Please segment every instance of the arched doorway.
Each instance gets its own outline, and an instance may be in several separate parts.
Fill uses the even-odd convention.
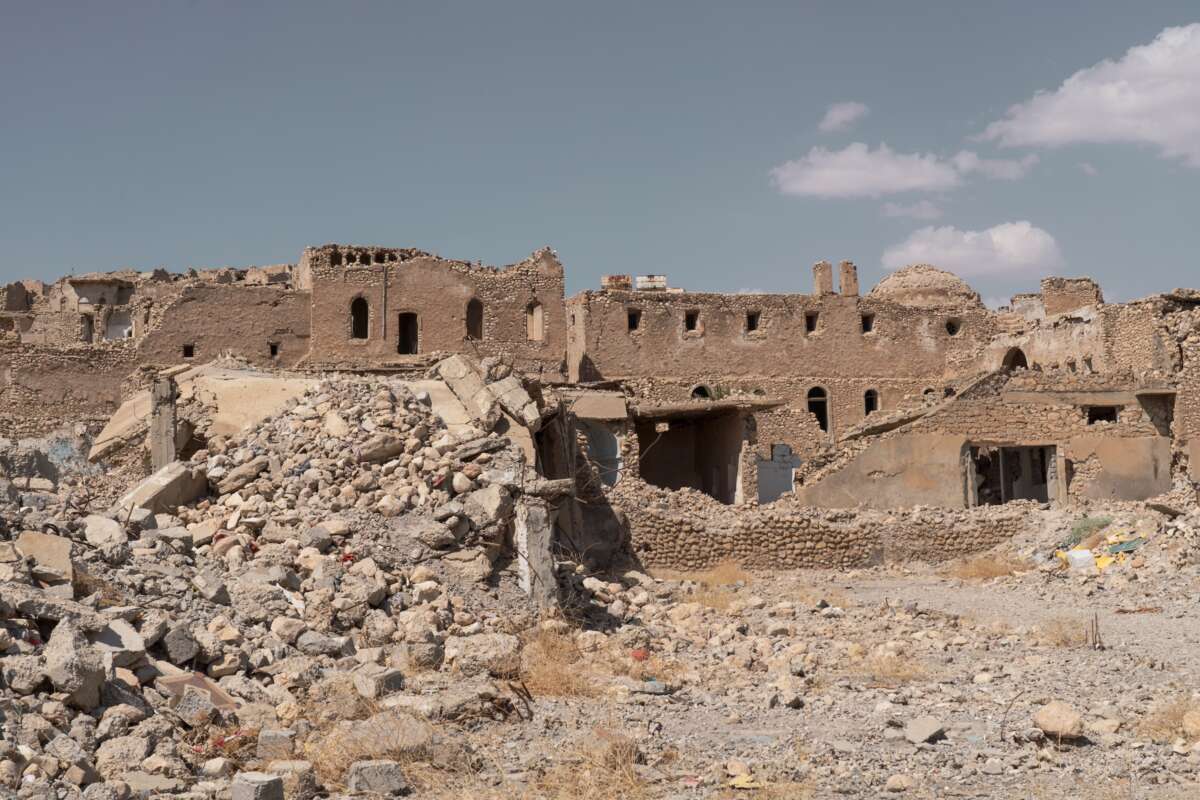
[[[1026,356],[1022,350],[1014,347],[1008,350],[1004,357],[1002,364],[1003,369],[1010,371],[1017,369],[1028,369],[1028,362]]]
[[[820,387],[814,387],[807,392],[807,405],[808,411],[816,417],[818,424],[822,431],[829,431],[828,399],[826,391]]]

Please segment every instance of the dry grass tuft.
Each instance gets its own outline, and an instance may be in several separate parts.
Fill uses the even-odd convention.
[[[750,585],[754,577],[733,560],[726,560],[707,570],[690,572],[676,571],[656,571],[655,576],[663,579],[679,581],[690,581],[699,585],[699,589],[694,592],[691,599],[704,606],[723,611],[728,609],[737,597],[737,587]]]
[[[405,764],[429,759],[428,740],[419,733],[414,736],[414,730],[426,727],[425,723],[396,714],[381,713],[365,720],[338,723],[309,738],[305,745],[305,757],[313,766],[322,783],[328,787],[339,786],[346,770],[354,763],[361,760],[391,759]]]
[[[649,789],[638,772],[637,766],[644,763],[644,759],[635,741],[623,735],[598,728],[593,733],[593,741],[577,748],[564,762],[550,768],[532,780],[526,797],[544,800],[641,800],[650,796]]]
[[[1082,618],[1070,617],[1055,617],[1042,624],[1037,638],[1038,642],[1047,646],[1064,648],[1081,647],[1087,643],[1088,621]]]
[[[925,679],[929,674],[927,668],[919,661],[904,653],[877,652],[869,655],[858,665],[855,671],[867,677],[875,686],[890,687]]]
[[[570,634],[544,629],[536,629],[525,634],[524,646],[521,656],[520,678],[535,697],[539,695],[556,696],[592,696],[597,693],[596,682],[589,673],[583,662],[583,656]]]
[[[75,564],[73,570],[73,591],[77,597],[88,597],[94,594],[98,594],[98,606],[100,609],[128,605],[128,599],[124,591],[114,584],[100,577],[91,575],[82,566]]]
[[[1026,559],[1008,552],[1003,553],[985,554],[960,561],[946,569],[944,573],[949,576],[965,580],[985,580],[1003,577],[1031,570],[1033,565]]]
[[[1184,738],[1190,741],[1200,737],[1200,701],[1188,695],[1180,695],[1160,702],[1140,719],[1136,727],[1140,734],[1158,742],[1169,742],[1179,738]]]

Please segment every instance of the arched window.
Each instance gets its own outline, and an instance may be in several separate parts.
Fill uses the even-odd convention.
[[[530,341],[544,341],[544,314],[543,307],[538,301],[533,301],[527,307],[527,339]]]
[[[482,302],[476,298],[472,298],[468,303],[466,309],[466,337],[470,340],[483,340],[483,324],[484,310]]]
[[[826,391],[820,387],[814,387],[807,392],[807,403],[808,411],[815,416],[822,431],[829,431],[828,400]]]
[[[1002,364],[1003,369],[1011,371],[1019,368],[1024,369],[1028,369],[1028,364],[1026,356],[1022,350],[1014,347],[1009,350],[1004,357]]]
[[[367,339],[369,328],[369,308],[367,300],[362,297],[356,297],[352,302],[350,306],[351,322],[351,338],[356,339]]]
[[[691,395],[692,399],[709,400],[713,398],[713,392],[707,385],[699,384],[691,389]]]
[[[879,395],[877,390],[869,389],[864,394],[864,405],[865,415],[869,415],[879,409]]]

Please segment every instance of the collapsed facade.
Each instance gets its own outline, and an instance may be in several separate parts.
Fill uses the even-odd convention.
[[[717,294],[671,289],[663,276],[606,276],[600,289],[565,298],[563,267],[548,248],[504,269],[448,260],[414,249],[327,245],[305,249],[298,264],[239,270],[120,272],[67,277],[49,285],[27,280],[0,288],[0,432],[8,436],[39,435],[66,418],[99,424],[160,369],[232,356],[254,365],[301,371],[371,371],[419,375],[445,355],[501,359],[541,388],[553,387],[571,420],[553,478],[577,473],[620,514],[680,491],[728,528],[722,507],[837,522],[836,509],[971,508],[1023,500],[1060,505],[1091,501],[1137,501],[1192,491],[1200,460],[1191,456],[1200,423],[1196,319],[1200,293],[1182,289],[1123,304],[1107,304],[1091,279],[1046,278],[1039,293],[1016,295],[1009,306],[991,311],[961,278],[924,264],[897,270],[863,295],[853,263],[825,263],[815,264],[810,294]],[[544,440],[538,459],[550,460]]]

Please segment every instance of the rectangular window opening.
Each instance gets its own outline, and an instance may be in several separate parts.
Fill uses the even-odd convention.
[[[184,344],[182,347],[182,357],[186,359],[194,358],[195,354],[195,344]]]
[[[746,332],[753,332],[759,330],[761,318],[761,313],[757,311],[751,311],[746,313]]]
[[[269,342],[269,353],[271,358],[277,357],[279,353],[279,343],[275,342]]]
[[[861,317],[861,328],[863,333],[869,333],[873,331],[875,322],[875,314],[863,314]]]
[[[685,312],[685,330],[690,331],[696,331],[698,328],[699,312],[695,310]]]
[[[809,312],[805,314],[805,328],[807,333],[811,333],[816,332],[818,325],[818,319],[819,315],[818,312]]]
[[[1087,420],[1087,424],[1091,425],[1102,422],[1118,422],[1118,417],[1119,407],[1115,406],[1090,406],[1086,408]]]
[[[641,311],[636,309],[630,309],[627,313],[627,330],[632,331],[638,330],[640,328],[641,318]]]

